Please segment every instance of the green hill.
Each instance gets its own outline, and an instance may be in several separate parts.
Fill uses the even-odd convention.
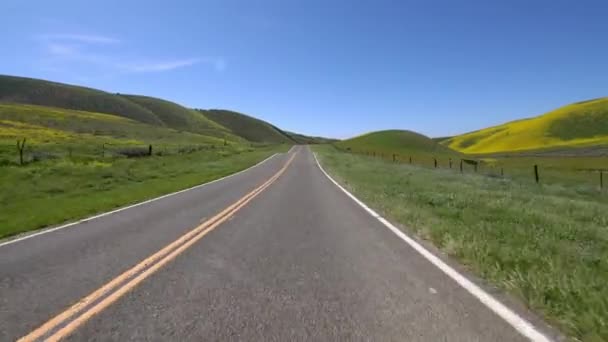
[[[187,131],[212,136],[226,138],[233,140],[239,140],[240,138],[231,133],[228,129],[219,124],[214,121],[209,119],[196,110],[187,108],[175,103],[161,99],[151,97],[136,95],[120,95],[123,97],[147,109],[158,117],[166,126],[179,130]]]
[[[575,149],[608,144],[608,98],[600,98],[568,105],[534,118],[514,121],[453,137],[441,143],[461,152],[479,154],[531,151],[545,149],[566,148]]]
[[[293,144],[295,141],[286,133],[274,126],[266,122],[249,116],[244,114],[227,110],[211,109],[209,110],[198,110],[201,114],[228,129],[233,133],[251,142],[280,143]]]
[[[387,130],[368,133],[360,136],[345,140],[336,143],[336,146],[358,152],[373,152],[385,154],[396,154],[402,157],[422,157],[426,158],[439,157],[458,156],[459,154],[447,147],[440,144],[428,137],[421,134],[410,131],[402,130]]]
[[[132,119],[141,122],[156,125],[165,125],[153,112],[127,99],[117,95],[93,89],[42,80],[27,78],[0,75],[0,102],[30,104],[93,112],[117,115]]]
[[[229,140],[234,142],[281,143],[289,144],[298,143],[317,143],[327,141],[322,138],[310,137],[298,134],[285,132],[269,123],[243,114],[227,110],[194,110],[163,99],[137,95],[115,94],[89,88],[30,78],[0,75],[0,103],[35,105],[96,113],[108,114],[126,118],[142,123]]]
[[[312,136],[308,136],[296,133],[284,131],[287,134],[295,141],[299,144],[320,144],[333,143],[338,141],[339,140],[320,137]]]

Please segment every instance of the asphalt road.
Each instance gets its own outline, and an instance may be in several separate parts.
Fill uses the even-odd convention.
[[[522,341],[526,338],[396,236],[338,189],[320,170],[308,148],[297,147],[289,154],[278,155],[245,172],[221,181],[84,223],[0,247],[0,341],[11,341],[27,335],[86,296],[228,207],[275,175],[291,160],[284,172],[236,211],[228,212],[223,221],[203,236],[101,310],[91,309],[113,296],[114,288],[44,333],[40,338],[48,338],[79,321],[65,338],[76,341],[265,340],[484,341]],[[116,288],[123,288],[146,269],[127,279]],[[96,312],[88,317],[83,312]]]

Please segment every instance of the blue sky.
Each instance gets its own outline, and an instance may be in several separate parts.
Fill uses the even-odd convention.
[[[265,119],[284,129],[310,134],[343,138],[374,130],[391,128],[410,129],[432,136],[452,135],[515,119],[536,115],[570,102],[608,95],[608,27],[606,23],[607,1],[537,0],[505,0],[335,1],[329,0],[223,1],[1,0],[0,38],[3,48],[0,58],[0,73],[40,78],[89,86],[113,92],[141,94],[165,98],[191,107],[233,109]]]

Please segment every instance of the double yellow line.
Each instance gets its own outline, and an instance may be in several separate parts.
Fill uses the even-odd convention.
[[[18,340],[24,342],[35,341],[46,336],[45,341],[58,341],[68,336],[88,320],[105,309],[162,267],[171,261],[210,232],[234,215],[239,210],[278,179],[286,170],[295,157],[297,151],[288,160],[278,172],[265,182],[222,211],[160,250],[110,281],[95,291],[80,300],[75,304]]]

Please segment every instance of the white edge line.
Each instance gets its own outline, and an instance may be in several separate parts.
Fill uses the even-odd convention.
[[[531,341],[540,342],[547,342],[552,341],[526,320],[503,304],[474,283],[444,262],[417,242],[408,236],[353,195],[332,178],[322,167],[317,158],[316,154],[313,154],[316,162],[320,170],[324,173],[327,178],[356,203],[414,249],[435,266],[442,271],[486,306],[508,323],[520,333]]]
[[[81,223],[100,218],[126,210],[153,202],[162,199],[195,189],[199,188],[224,180],[245,172],[262,164],[279,154],[276,153],[248,168],[212,181],[181,190],[154,198],[141,202],[99,214],[53,228],[44,229],[38,232],[26,235],[21,237],[8,240],[0,243],[0,247],[8,245],[28,239],[45,234],[73,226]]]

